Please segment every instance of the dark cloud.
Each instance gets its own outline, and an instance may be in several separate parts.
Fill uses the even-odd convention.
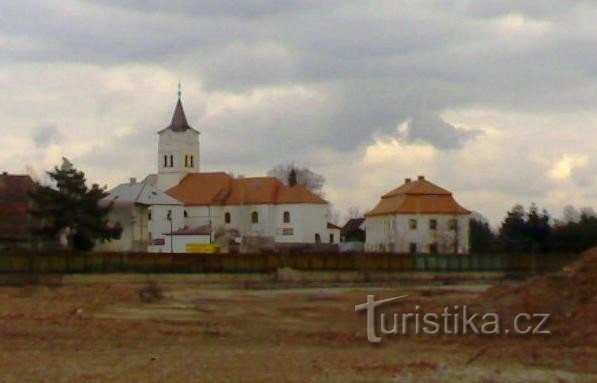
[[[37,126],[33,128],[32,138],[37,148],[44,148],[51,144],[56,143],[61,139],[62,135],[56,124],[50,123],[44,123]]]
[[[212,163],[225,166],[241,162],[261,165],[265,162],[303,161],[315,147],[350,153],[372,141],[374,137],[396,135],[396,125],[411,119],[407,140],[428,142],[440,149],[459,149],[480,132],[460,129],[440,117],[445,110],[474,106],[535,113],[558,111],[569,113],[593,108],[597,85],[597,53],[592,49],[596,36],[594,25],[597,8],[589,1],[540,0],[531,2],[512,1],[434,0],[405,2],[383,1],[372,3],[357,1],[246,1],[136,0],[126,1],[106,0],[42,3],[27,0],[0,3],[0,36],[30,43],[8,50],[0,62],[50,62],[83,63],[108,67],[131,63],[152,64],[200,84],[206,94],[228,93],[241,98],[263,89],[285,89],[299,86],[317,94],[311,97],[300,92],[275,92],[251,107],[231,109],[213,116],[199,115],[192,124],[201,131],[204,154]],[[106,162],[109,156],[131,161],[125,151],[106,146],[89,157],[89,161]],[[204,107],[185,103],[188,113],[202,114]],[[147,124],[141,118],[137,125],[148,135]],[[113,144],[125,148],[126,139]],[[168,117],[154,124],[167,124]],[[153,144],[143,155],[154,150]],[[121,102],[126,103],[127,92]]]
[[[431,113],[420,113],[412,117],[412,119],[408,124],[408,129],[406,133],[406,138],[411,141],[423,141],[431,144],[440,149],[458,149],[462,147],[466,141],[472,139],[482,133],[478,130],[466,130],[458,128],[443,120],[439,115]]]

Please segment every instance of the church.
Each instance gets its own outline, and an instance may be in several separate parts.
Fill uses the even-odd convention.
[[[285,183],[273,177],[235,177],[224,172],[201,172],[200,145],[200,132],[189,125],[183,107],[179,89],[178,98],[170,124],[158,132],[158,142],[157,173],[148,175],[141,183],[134,179],[111,190],[105,200],[114,204],[113,218],[125,229],[122,239],[98,246],[98,250],[168,252],[195,252],[240,251],[255,252],[309,244],[336,244],[341,240],[338,227],[328,222],[328,202],[296,181],[296,175],[292,171]],[[119,208],[127,206],[132,215],[130,219],[115,219],[123,215]]]

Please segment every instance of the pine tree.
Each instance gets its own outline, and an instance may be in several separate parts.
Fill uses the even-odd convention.
[[[36,183],[34,190],[30,195],[33,205],[31,213],[38,223],[33,233],[46,239],[55,240],[62,232],[67,233],[68,244],[70,248],[78,250],[91,250],[94,246],[96,240],[105,241],[119,238],[122,230],[119,226],[110,227],[106,216],[112,208],[112,204],[103,206],[98,202],[107,195],[104,188],[100,188],[97,184],[93,184],[91,188],[87,187],[84,173],[75,169],[67,159],[63,157],[63,163],[60,168],[56,167],[47,173],[55,183],[55,187],[43,185]]]

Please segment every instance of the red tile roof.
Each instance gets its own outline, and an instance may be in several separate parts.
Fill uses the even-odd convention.
[[[168,194],[182,202],[187,206],[216,205],[266,204],[293,204],[297,203],[326,204],[325,200],[307,189],[304,185],[287,186],[274,177],[258,177],[236,178],[222,172],[214,173],[192,173],[185,176],[180,183],[167,191]]]
[[[173,235],[210,235],[211,231],[211,225],[207,224],[208,225],[197,226],[191,227],[185,226],[172,232]],[[170,235],[170,233],[169,233],[165,233],[163,234]]]
[[[466,214],[472,213],[458,204],[454,199],[451,192],[436,185],[424,179],[421,175],[417,181],[410,181],[408,178],[403,185],[383,195],[375,208],[368,212],[365,216],[372,216],[394,214],[447,214],[451,215]]]

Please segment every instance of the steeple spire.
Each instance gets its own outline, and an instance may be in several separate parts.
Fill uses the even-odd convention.
[[[171,129],[172,131],[181,132],[191,128],[188,123],[184,111],[181,100],[181,83],[179,80],[178,85],[178,98],[171,122],[167,128]]]

